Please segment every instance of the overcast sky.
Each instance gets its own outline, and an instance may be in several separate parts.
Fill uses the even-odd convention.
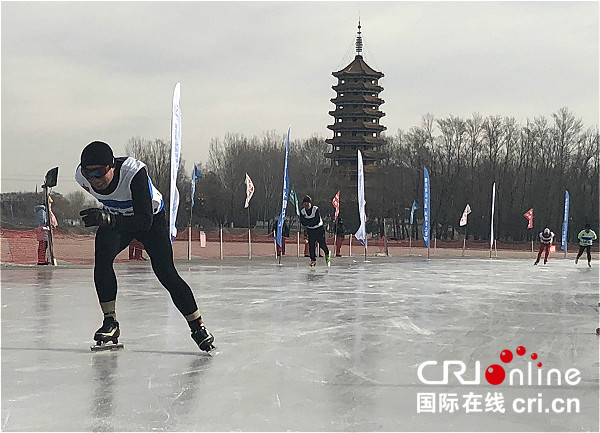
[[[72,178],[83,147],[92,140],[106,140],[121,157],[130,137],[170,140],[171,103],[175,82],[181,82],[182,134],[182,157],[190,171],[194,162],[207,162],[209,142],[230,132],[261,136],[263,132],[273,130],[282,137],[290,124],[292,140],[318,135],[330,138],[332,85],[337,81],[331,74],[354,60],[357,23],[361,18],[365,62],[382,73],[384,124],[389,135],[419,125],[422,115],[430,113],[439,118],[453,115],[468,118],[471,114],[513,116],[521,123],[540,115],[548,118],[564,105],[588,127],[599,125],[599,2],[361,2],[2,2],[1,7],[1,158],[1,191],[34,191],[48,169],[59,165],[59,184],[54,190],[63,194],[80,189]]]

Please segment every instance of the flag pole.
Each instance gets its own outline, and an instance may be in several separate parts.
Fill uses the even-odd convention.
[[[188,229],[188,261],[191,261],[191,250],[192,242],[191,244],[192,228],[192,214],[193,208],[194,207],[190,206],[190,219]]]
[[[248,211],[248,247],[249,261],[252,257],[251,236],[251,231],[250,214],[249,205],[247,209]]]
[[[350,234],[349,243],[349,257],[353,256],[352,255],[352,240],[353,236],[351,235]]]
[[[220,228],[220,258],[222,261],[224,257],[223,252],[223,228],[221,223]]]
[[[51,210],[50,205],[49,189],[45,182],[43,186],[44,192],[44,199],[46,207],[47,212],[46,213],[46,222],[48,229],[48,250],[51,266],[57,266],[57,261],[54,255],[54,246],[52,230]]]
[[[389,256],[388,245],[388,243],[386,233],[386,229],[385,218],[383,219],[384,225],[383,233],[384,235],[384,240],[385,252],[386,256]]]
[[[491,260],[492,256],[492,251],[494,243],[494,219],[495,197],[496,190],[495,185],[495,181],[493,184],[492,196],[491,211],[490,237],[490,242],[489,257]]]
[[[414,228],[414,224],[410,224],[409,244],[409,256],[413,255],[412,254],[412,236]]]
[[[334,252],[337,247],[337,222],[335,222],[334,227],[334,245],[333,243]]]
[[[300,239],[301,223],[299,218],[298,221],[298,225],[297,242],[297,256],[299,259],[300,255]]]

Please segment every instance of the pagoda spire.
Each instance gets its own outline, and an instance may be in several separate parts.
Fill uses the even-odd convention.
[[[359,18],[358,25],[358,30],[356,38],[356,55],[362,57],[362,51],[363,45],[361,33],[361,27],[360,20]]]

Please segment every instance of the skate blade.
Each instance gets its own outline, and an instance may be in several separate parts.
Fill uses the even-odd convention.
[[[103,344],[90,346],[91,351],[93,352],[111,350],[116,350],[123,349],[124,347],[123,343],[101,343]]]

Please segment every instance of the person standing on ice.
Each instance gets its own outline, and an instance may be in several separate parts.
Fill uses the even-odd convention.
[[[584,230],[579,231],[578,237],[580,245],[579,251],[576,257],[575,262],[577,264],[579,259],[582,255],[585,250],[587,254],[588,267],[591,267],[591,262],[592,258],[591,253],[591,249],[593,241],[597,239],[596,233],[592,230],[590,224],[586,224]]]
[[[151,260],[153,270],[159,281],[169,292],[176,307],[185,318],[191,331],[191,336],[201,350],[209,352],[213,347],[214,338],[204,325],[191,289],[179,275],[174,265],[172,247],[161,193],[153,186],[144,163],[131,157],[114,158],[112,149],[105,142],[95,141],[86,146],[82,151],[80,164],[76,170],[75,179],[82,187],[102,204],[102,208],[91,208],[80,211],[85,227],[98,226],[95,241],[94,281],[101,309],[104,315],[103,326],[96,331],[93,338],[99,345],[118,338],[120,334],[119,324],[116,318],[116,308],[117,282],[113,266],[114,259],[134,238],[143,243],[145,249]]]
[[[548,256],[550,251],[550,247],[556,234],[552,233],[549,228],[545,228],[543,231],[539,233],[540,245],[536,261],[535,261],[534,265],[537,265],[539,263],[541,255],[545,250],[544,263],[545,265],[548,260]]]
[[[316,265],[316,244],[318,241],[319,246],[324,252],[327,265],[330,266],[331,259],[330,252],[326,244],[325,237],[325,231],[322,219],[318,207],[313,205],[310,196],[305,196],[302,203],[303,207],[300,212],[300,220],[302,225],[306,225],[309,245],[309,252],[311,260],[310,266],[313,267]]]

